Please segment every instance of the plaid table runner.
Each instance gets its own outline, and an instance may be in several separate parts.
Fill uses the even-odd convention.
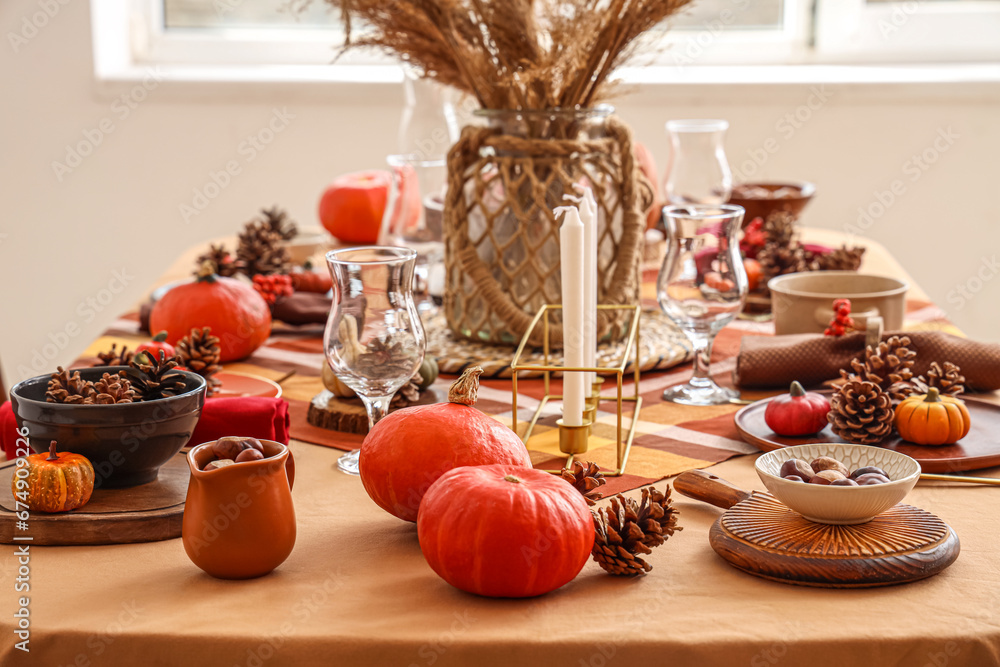
[[[739,406],[691,407],[665,402],[660,398],[664,388],[686,381],[692,368],[686,362],[666,372],[643,374],[640,385],[643,405],[625,475],[608,479],[607,494],[633,489],[691,469],[707,467],[738,455],[754,453],[758,450],[741,440],[732,419]],[[311,399],[323,389],[320,373],[324,359],[322,348],[322,326],[288,327],[277,322],[267,343],[246,360],[225,365],[225,370],[278,379],[295,370],[295,374],[282,382],[283,394],[290,404],[292,439],[345,450],[359,447],[363,436],[326,430],[308,424],[306,417]],[[771,324],[736,320],[720,332],[713,347],[711,369],[714,377],[720,385],[732,386],[731,378],[742,336],[774,334]],[[555,423],[561,412],[560,402],[548,404],[527,445],[536,467],[555,469],[562,466]],[[578,457],[611,469],[615,467],[616,416],[613,402],[602,404],[587,454]],[[120,319],[87,349],[76,365],[89,365],[98,352],[109,349],[113,341],[133,348],[149,337],[139,332],[137,315],[129,314]],[[486,380],[480,390],[478,408],[510,426],[512,414],[511,382],[504,380]],[[959,333],[936,306],[926,302],[908,301],[907,329],[933,329]],[[518,403],[521,433],[544,394],[541,380],[520,380]],[[655,307],[655,287],[647,274],[643,290],[644,306]],[[441,377],[432,388],[443,401],[453,377]],[[743,391],[743,397],[754,401],[774,393]],[[624,403],[627,417],[622,428],[629,428],[633,404]],[[625,396],[633,392],[630,375],[625,377]],[[559,381],[553,382],[552,392],[560,393]]]

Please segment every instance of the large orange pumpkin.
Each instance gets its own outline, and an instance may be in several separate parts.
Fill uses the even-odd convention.
[[[89,500],[94,489],[95,473],[90,461],[82,455],[66,452],[57,453],[57,442],[52,440],[49,451],[25,456],[25,466],[19,465],[12,479],[11,487],[14,497],[27,505],[30,510],[51,513],[70,511],[86,504]]]
[[[214,274],[210,263],[206,262],[198,274],[198,279],[194,282],[180,285],[169,290],[154,306],[150,315],[151,331],[168,331],[167,341],[172,345],[195,328],[210,327],[213,335],[220,338],[221,363],[246,358],[267,340],[271,330],[271,315],[267,303],[254,288],[234,278],[222,277]]]
[[[457,468],[442,475],[426,493],[420,506],[417,524],[420,548],[432,569],[449,583],[463,591],[491,597],[529,597],[544,594],[569,582],[578,574],[589,558],[595,539],[594,522],[586,501],[572,485],[548,472],[506,465],[489,465]]]
[[[530,457],[525,446],[512,430],[473,407],[478,389],[478,377],[482,369],[475,367],[467,370],[452,386],[447,403],[409,407],[394,411],[377,423],[362,443],[359,462],[360,476],[365,489],[376,504],[395,516],[408,521],[416,521],[418,508],[425,492],[442,474],[456,467],[498,464],[531,467]]]

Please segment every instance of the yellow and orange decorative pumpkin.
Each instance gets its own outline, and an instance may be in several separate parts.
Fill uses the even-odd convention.
[[[942,396],[937,388],[931,387],[925,395],[914,395],[903,400],[896,409],[895,425],[901,437],[910,442],[922,445],[936,445],[953,444],[968,434],[971,424],[970,414],[963,401],[949,396]]]
[[[26,504],[30,510],[51,513],[70,511],[86,504],[89,500],[94,489],[95,473],[90,461],[82,455],[66,452],[56,452],[57,442],[52,441],[48,452],[33,454],[26,457],[24,466],[19,466],[12,479],[12,490],[14,497]],[[23,468],[27,470],[27,475],[19,471]]]

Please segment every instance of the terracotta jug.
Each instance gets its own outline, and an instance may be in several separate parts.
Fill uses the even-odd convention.
[[[189,451],[187,458],[191,473],[182,525],[182,540],[187,554],[196,565],[212,576],[227,579],[245,579],[265,575],[284,561],[292,550],[296,536],[295,517],[291,494],[294,477],[294,464],[288,447],[276,442],[260,439],[266,459],[244,462],[206,471],[201,468],[215,458],[212,449],[214,442],[199,445]]]

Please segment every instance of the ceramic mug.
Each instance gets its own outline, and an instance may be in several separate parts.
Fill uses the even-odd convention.
[[[905,310],[905,296],[908,289],[907,283],[893,278],[847,271],[816,271],[787,274],[773,278],[767,283],[771,292],[772,306],[776,334],[822,333],[833,317],[832,303],[834,299],[846,298],[852,301],[852,316],[858,329],[865,329],[870,318],[881,317],[886,331],[898,331],[902,329]]]
[[[289,449],[280,443],[260,439],[265,459],[233,464],[220,469],[204,470],[204,466],[215,458],[212,442],[201,444],[190,450],[187,457],[191,473],[182,525],[182,540],[186,553],[195,564],[210,575],[225,579],[245,579],[261,576],[270,572],[287,558],[295,544],[296,526],[291,491],[294,479],[294,466]]]

